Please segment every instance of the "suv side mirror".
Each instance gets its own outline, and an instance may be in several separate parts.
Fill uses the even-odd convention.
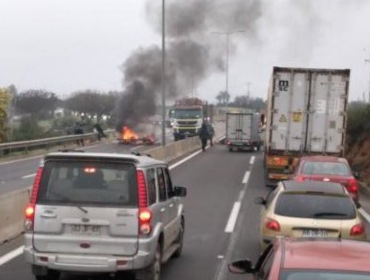
[[[360,172],[358,171],[353,171],[353,175],[355,179],[359,180],[360,178]]]
[[[254,203],[260,205],[264,205],[265,207],[266,203],[266,200],[262,197],[257,197],[254,199]]]
[[[232,273],[235,274],[239,274],[254,273],[255,271],[254,267],[252,266],[252,262],[248,259],[244,259],[246,260],[240,260],[231,262],[228,266],[228,270]]]
[[[174,196],[181,197],[186,197],[187,193],[187,189],[185,187],[179,186],[174,186]]]

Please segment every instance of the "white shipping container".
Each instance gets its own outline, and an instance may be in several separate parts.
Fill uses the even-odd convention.
[[[295,68],[284,68],[274,67],[272,78],[270,84],[268,100],[267,117],[266,144],[267,152],[289,152],[331,154],[343,154],[344,150],[345,132],[350,70],[309,69]]]

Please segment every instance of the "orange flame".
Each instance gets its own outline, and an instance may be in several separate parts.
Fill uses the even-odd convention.
[[[137,133],[136,133],[131,129],[126,126],[124,126],[122,130],[121,137],[121,139],[126,140],[135,140],[139,139],[139,137]]]

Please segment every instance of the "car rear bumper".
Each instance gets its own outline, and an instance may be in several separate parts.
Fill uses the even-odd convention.
[[[46,267],[46,268],[60,271],[81,272],[94,272],[98,273],[103,272],[113,272],[129,270],[135,270],[147,267],[152,261],[154,259],[155,249],[157,242],[151,239],[149,239],[140,243],[138,252],[132,256],[99,255],[78,254],[66,253],[50,253],[38,252],[31,246],[26,246],[24,250],[24,254],[26,262],[38,266]]]

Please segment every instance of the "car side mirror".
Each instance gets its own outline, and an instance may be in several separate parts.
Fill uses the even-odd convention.
[[[360,178],[360,172],[358,171],[353,171],[353,175],[355,179],[359,180]]]
[[[246,260],[240,260],[231,262],[228,266],[229,273],[230,272],[234,274],[239,274],[254,273],[255,271],[254,266],[253,268],[252,262],[248,259],[244,259]]]
[[[257,197],[254,199],[254,203],[260,205],[264,205],[265,207],[266,203],[266,200],[262,197]]]
[[[179,186],[174,186],[174,196],[181,197],[186,197],[187,193],[187,189],[185,187]]]

